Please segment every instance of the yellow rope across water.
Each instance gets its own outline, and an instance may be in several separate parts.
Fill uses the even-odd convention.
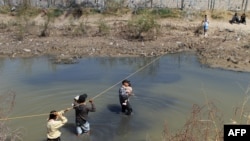
[[[92,98],[91,99],[93,100],[99,97],[104,94],[108,91],[113,88],[119,84],[125,79],[127,79],[139,72],[144,69],[148,66],[150,65],[161,58],[161,57],[166,54],[162,54],[164,55],[161,55],[156,58],[147,64],[140,68],[138,70],[131,74],[126,77],[113,85],[105,90],[98,94]],[[0,121],[12,120],[16,119],[29,118],[43,116],[47,116],[51,113],[45,113],[41,114],[37,114],[31,115],[21,116],[13,117],[7,118],[9,117],[3,118],[1,118]],[[73,107],[69,107],[71,108],[66,108],[69,109],[73,109]]]

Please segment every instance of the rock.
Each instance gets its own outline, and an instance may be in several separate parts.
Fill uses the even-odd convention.
[[[234,32],[234,30],[226,28],[225,30],[228,32]]]
[[[227,61],[229,61],[235,64],[238,64],[238,62],[234,57],[231,57],[227,58]]]
[[[53,59],[53,62],[56,64],[75,64],[79,62],[76,57],[72,57],[68,55],[61,54],[61,55],[56,57],[56,58]]]
[[[145,57],[148,55],[145,53],[141,53],[140,56]]]
[[[13,53],[11,57],[14,58],[16,54],[17,53]]]
[[[16,11],[16,7],[14,5],[11,9],[11,13],[12,12]]]
[[[143,48],[145,46],[144,42],[142,42],[141,45]]]
[[[31,50],[29,49],[24,48],[23,51],[27,52],[31,52]]]
[[[40,53],[42,53],[42,50],[40,49],[35,50]]]

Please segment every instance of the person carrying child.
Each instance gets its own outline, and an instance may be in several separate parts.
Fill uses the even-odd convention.
[[[129,96],[133,95],[132,94],[132,88],[130,83],[131,82],[127,80],[123,80],[122,83],[122,85],[119,90],[119,99],[121,107],[121,112],[127,114],[127,115],[131,115],[132,111],[132,108],[129,101]]]

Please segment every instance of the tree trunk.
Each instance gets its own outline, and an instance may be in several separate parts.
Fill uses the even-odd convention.
[[[213,0],[212,10],[216,9],[215,8],[215,0]]]
[[[209,7],[210,11],[212,9],[213,1],[214,0],[210,0],[210,9]]]
[[[149,0],[151,1],[151,9],[153,6],[153,0]]]
[[[242,0],[242,4],[241,8],[243,11],[244,7],[245,0]]]
[[[248,0],[246,0],[244,11],[245,13],[247,10],[248,4]]]
[[[210,0],[208,0],[208,9],[210,9]]]
[[[185,9],[184,8],[184,0],[181,0],[181,10]]]

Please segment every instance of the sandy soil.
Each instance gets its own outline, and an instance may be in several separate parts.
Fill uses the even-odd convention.
[[[157,56],[165,54],[186,51],[193,51],[197,53],[202,63],[207,64],[212,67],[216,67],[238,71],[245,71],[250,72],[250,26],[242,24],[231,24],[227,21],[210,20],[208,36],[204,36],[200,30],[196,30],[201,26],[201,20],[194,21],[175,19],[162,19],[157,21],[161,25],[159,34],[154,34],[154,32],[147,33],[143,33],[143,40],[133,40],[125,38],[124,34],[127,21],[131,18],[131,14],[120,16],[114,16],[104,17],[98,14],[77,19],[63,15],[50,23],[46,33],[50,36],[40,37],[41,32],[46,18],[41,15],[28,20],[24,18],[18,18],[14,16],[4,15],[0,15],[0,19],[3,23],[0,23],[0,57],[29,57],[47,55],[51,55],[55,57],[55,62],[60,63],[74,63],[75,59],[87,56],[143,56],[148,57]],[[102,19],[110,28],[107,35],[99,31],[98,25]],[[24,23],[22,26],[17,23]],[[85,27],[84,34],[82,27]]]

